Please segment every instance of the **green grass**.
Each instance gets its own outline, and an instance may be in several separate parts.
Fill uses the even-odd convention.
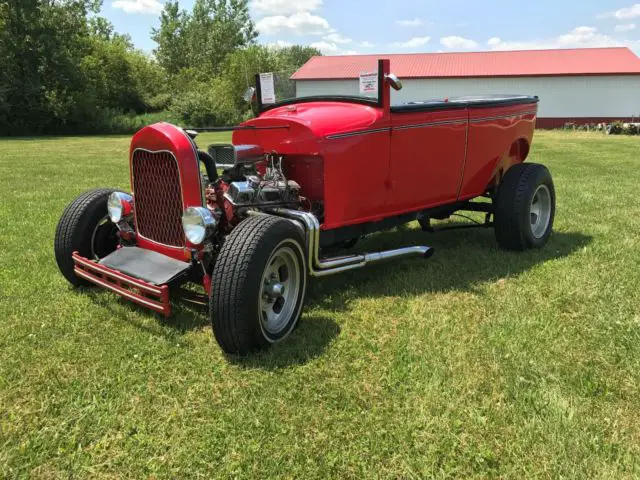
[[[128,187],[127,137],[83,137],[0,140],[0,478],[191,478],[195,477],[382,478],[636,478],[640,476],[640,304],[640,139],[583,133],[537,132],[530,160],[546,163],[554,175],[558,198],[556,229],[547,247],[539,251],[510,253],[498,250],[490,229],[424,234],[414,226],[375,236],[359,247],[369,250],[415,244],[433,245],[437,251],[432,260],[408,259],[312,282],[302,324],[285,344],[241,361],[223,357],[205,316],[182,306],[168,321],[100,290],[73,291],[58,273],[52,250],[54,229],[64,206],[83,190],[99,186]]]

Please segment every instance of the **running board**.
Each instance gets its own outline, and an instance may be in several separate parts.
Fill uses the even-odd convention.
[[[309,271],[312,276],[320,277],[334,274],[363,267],[370,264],[412,255],[420,255],[424,258],[430,258],[434,252],[433,248],[426,246],[414,246],[380,252],[322,259],[319,258],[319,245],[320,227],[317,217],[308,212],[277,208],[272,210],[276,214],[300,222],[305,230],[307,246]]]

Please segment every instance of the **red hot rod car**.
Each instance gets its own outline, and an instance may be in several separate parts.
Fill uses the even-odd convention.
[[[347,245],[365,235],[416,220],[427,230],[431,219],[444,219],[461,210],[486,212],[486,225],[493,226],[498,245],[515,251],[543,246],[551,233],[555,209],[555,191],[549,171],[542,165],[526,163],[534,131],[538,97],[512,95],[456,98],[391,105],[391,88],[400,89],[401,83],[389,70],[389,60],[379,60],[377,94],[372,97],[321,96],[292,99],[263,105],[260,81],[257,90],[259,116],[233,129],[233,145],[210,145],[207,151],[198,149],[195,140],[197,132],[162,123],[143,128],[132,139],[129,158],[131,193],[102,188],[84,193],[66,208],[56,230],[55,254],[61,273],[75,286],[98,285],[162,314],[169,315],[171,294],[184,282],[200,282],[209,296],[209,313],[216,339],[225,352],[242,354],[283,340],[293,330],[302,312],[308,276],[319,277],[358,268],[370,263],[416,254],[428,258],[433,250],[424,245],[374,253],[328,257],[329,247]]]

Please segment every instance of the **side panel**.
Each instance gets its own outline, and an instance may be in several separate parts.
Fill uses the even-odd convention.
[[[327,137],[324,141],[325,201],[325,217],[323,228],[328,229],[344,225],[364,222],[372,218],[381,218],[387,195],[387,183],[389,164],[390,129],[380,124],[367,132],[344,136]]]
[[[131,187],[134,198],[134,216],[135,214],[135,193],[131,163],[133,153],[137,148],[153,152],[166,151],[171,152],[177,161],[180,175],[180,184],[184,208],[203,205],[201,180],[198,160],[192,143],[185,133],[180,129],[168,123],[159,123],[144,128],[135,134],[132,140],[130,150],[130,177],[132,181]],[[157,243],[144,237],[139,237],[136,242],[139,247],[155,251],[179,260],[189,260],[191,249],[200,249],[202,246],[196,246],[185,240],[185,247],[173,247]]]
[[[440,111],[404,113],[392,113],[391,158],[390,162],[389,191],[385,210],[393,212],[401,210],[405,211],[455,201],[461,181],[465,157],[468,116],[467,108]]]
[[[467,155],[462,182],[458,196],[460,200],[466,200],[483,194],[493,181],[498,181],[507,169],[514,163],[522,160],[520,151],[513,147],[524,141],[529,146],[532,140],[535,124],[537,105],[532,104],[507,107],[491,108],[470,108],[469,113],[469,126],[467,150]]]

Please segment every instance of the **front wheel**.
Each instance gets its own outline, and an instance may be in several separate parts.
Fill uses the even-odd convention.
[[[302,312],[306,290],[307,272],[303,235],[291,221],[268,215],[260,215],[243,220],[226,239],[217,257],[212,276],[213,280],[210,295],[210,316],[215,337],[223,350],[230,354],[245,354],[253,350],[267,347],[286,338],[295,327]]]
[[[107,212],[107,202],[110,194],[116,190],[103,188],[89,191],[82,194],[66,207],[56,228],[54,244],[55,257],[60,270],[64,277],[74,286],[91,286],[91,283],[75,275],[72,255],[74,251],[78,251],[81,256],[94,260],[99,260],[116,250],[118,243],[117,226],[110,221]]]
[[[514,165],[506,173],[499,187],[495,201],[495,233],[497,241],[502,248],[513,250],[523,250],[533,248],[541,248],[547,241],[552,231],[555,212],[555,189],[550,172],[544,165],[528,163]]]

